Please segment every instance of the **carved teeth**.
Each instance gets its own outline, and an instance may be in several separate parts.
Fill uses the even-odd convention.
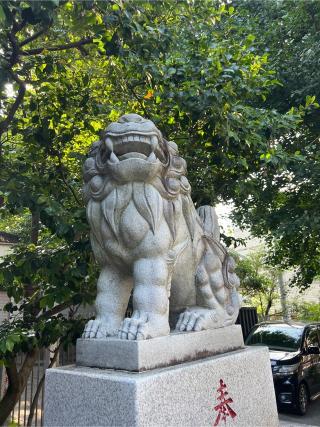
[[[113,143],[110,137],[107,137],[105,140],[106,148],[107,146],[108,150],[112,152],[113,150]]]
[[[110,162],[114,163],[118,163],[120,162],[118,158],[114,153],[113,151],[110,156]]]
[[[158,144],[158,138],[156,136],[152,136],[151,139],[151,143],[150,141],[152,152],[155,151],[156,148]]]
[[[152,151],[147,160],[150,162],[154,163],[154,161],[155,163],[157,159],[154,152]]]

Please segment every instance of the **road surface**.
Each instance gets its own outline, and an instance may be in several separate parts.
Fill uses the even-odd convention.
[[[306,416],[301,416],[288,412],[285,413],[283,412],[279,414],[280,424],[281,427],[290,426],[303,426],[301,427],[310,426],[315,426],[320,427],[320,397],[315,401],[310,403]]]

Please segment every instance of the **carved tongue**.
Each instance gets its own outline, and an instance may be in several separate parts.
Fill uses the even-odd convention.
[[[147,160],[152,163],[156,162],[157,159],[155,154],[154,152],[156,149],[158,145],[158,138],[156,136],[152,136],[151,139],[150,143],[151,147],[151,152]]]
[[[155,163],[157,159],[155,153],[152,151],[147,160],[150,162],[154,163],[154,161]]]

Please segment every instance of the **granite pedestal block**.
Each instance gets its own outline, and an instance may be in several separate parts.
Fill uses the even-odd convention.
[[[196,360],[221,353],[239,349],[244,347],[243,337],[240,325],[233,325],[227,327],[197,332],[172,333],[168,336],[159,337],[148,340],[123,340],[116,338],[111,338],[95,340],[89,339],[77,339],[76,364],[82,366],[104,368],[121,369],[139,372],[156,368],[170,366],[187,361]]]
[[[182,363],[177,365],[140,372],[121,371],[74,366],[64,367],[48,370],[46,375],[45,394],[44,423],[45,427],[84,426],[126,426],[130,427],[175,426],[233,426],[272,427],[279,426],[268,349],[261,347],[242,349],[196,361]],[[225,414],[226,424],[223,419]]]

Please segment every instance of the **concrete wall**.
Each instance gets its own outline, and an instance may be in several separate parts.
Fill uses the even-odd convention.
[[[1,257],[9,253],[12,247],[12,245],[10,244],[5,243],[1,242],[0,243],[0,257]]]
[[[8,313],[3,311],[3,308],[5,304],[9,302],[9,298],[8,298],[6,293],[0,290],[0,323],[4,320],[8,318]],[[0,257],[1,257],[9,253],[13,245],[1,242],[0,245]]]
[[[6,293],[1,291],[0,292],[0,323],[4,320],[8,318],[8,312],[3,311],[3,308],[5,304],[9,302],[9,298],[8,298]]]
[[[241,230],[232,223],[230,216],[233,208],[232,205],[217,204],[216,209],[219,219],[219,223],[222,228],[224,233],[235,238],[245,239],[246,245],[236,247],[236,252],[241,256],[245,257],[251,253],[263,249],[264,245],[264,241],[251,236],[248,232]],[[291,302],[295,301],[311,303],[320,303],[320,280],[315,280],[307,290],[300,293],[299,289],[290,287],[288,285],[294,274],[292,271],[285,271],[283,276],[287,297],[288,305]],[[271,311],[281,311],[280,299]]]

